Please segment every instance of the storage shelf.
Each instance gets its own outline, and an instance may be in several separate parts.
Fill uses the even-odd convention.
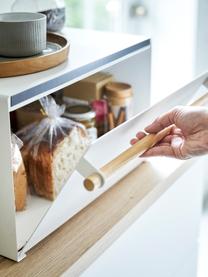
[[[108,33],[88,30],[74,29],[70,29],[66,28],[63,33],[71,42],[69,58],[65,63],[49,70],[38,73],[18,77],[4,78],[0,78],[0,87],[1,89],[0,96],[5,96],[10,98],[10,111],[14,110],[22,106],[32,102],[43,96],[53,92],[79,80],[111,65],[119,62],[119,61],[137,53],[150,46],[150,39],[140,36],[121,34]]]

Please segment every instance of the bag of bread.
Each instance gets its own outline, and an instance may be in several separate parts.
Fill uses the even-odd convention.
[[[22,142],[16,135],[12,134],[11,141],[12,160],[13,180],[14,184],[15,200],[16,211],[20,211],[24,210],[26,204],[27,186],[27,182],[26,173],[21,154],[20,149],[22,148],[23,144]]]
[[[65,105],[59,106],[51,96],[41,98],[40,102],[42,107],[42,112],[47,116],[39,122],[33,123],[21,130],[18,134],[25,144],[22,151],[28,177],[29,184],[33,187],[36,194],[50,200],[54,200],[61,190],[75,169],[77,164],[85,153],[89,145],[89,141],[84,126],[62,116],[65,110]]]

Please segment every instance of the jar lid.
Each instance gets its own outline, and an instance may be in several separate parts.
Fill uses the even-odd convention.
[[[105,94],[107,97],[124,98],[128,98],[133,96],[132,87],[132,86],[126,83],[116,82],[111,82],[106,85],[105,86]]]
[[[132,101],[132,97],[124,98],[109,97],[108,100],[111,105],[116,106],[125,106],[129,105]]]
[[[66,107],[65,113],[64,114],[68,117],[72,119],[79,120],[89,120],[94,119],[96,115],[94,111],[92,110],[90,106],[86,105],[72,105],[74,106],[70,106]]]

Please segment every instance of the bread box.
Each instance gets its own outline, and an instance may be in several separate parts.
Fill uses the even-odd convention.
[[[102,194],[141,163],[142,159],[137,158],[114,172],[106,179],[102,188],[89,192],[84,188],[83,181],[89,174],[95,171],[99,172],[100,168],[130,147],[129,142],[138,130],[142,129],[158,115],[179,104],[186,104],[206,92],[206,84],[208,73],[204,74],[150,108],[150,59],[151,53],[150,40],[143,37],[128,35],[124,35],[72,29],[66,29],[65,34],[72,42],[72,47],[68,62],[64,64],[44,72],[14,78],[0,79],[0,113],[1,137],[0,151],[1,155],[0,162],[0,178],[1,182],[0,191],[0,255],[7,257],[16,261],[21,261],[30,249]],[[54,202],[35,196],[28,196],[26,211],[15,213],[13,182],[11,164],[10,138],[11,132],[9,114],[14,111],[32,102],[94,74],[103,71],[108,72],[118,79],[131,84],[134,91],[134,117],[106,134],[91,145],[87,153],[66,184]],[[111,47],[106,47],[106,41],[111,41]],[[86,43],[81,44],[80,38]],[[96,46],[93,41],[97,41]]]

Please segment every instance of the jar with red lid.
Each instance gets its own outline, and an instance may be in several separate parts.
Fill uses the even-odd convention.
[[[102,99],[100,100],[95,100],[91,102],[92,109],[95,111],[96,115],[96,124],[98,132],[98,137],[102,136],[104,134],[108,131],[108,118],[107,120],[108,114],[108,106],[106,100]]]

